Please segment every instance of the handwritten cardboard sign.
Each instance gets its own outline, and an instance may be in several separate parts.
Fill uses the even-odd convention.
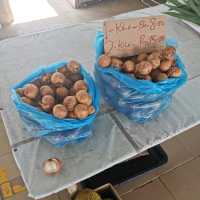
[[[105,36],[104,43],[104,50],[108,55],[113,56],[121,57],[132,56],[137,54],[141,52],[147,52],[158,49],[162,48],[164,46],[165,34],[165,16],[153,16],[151,17],[144,17],[132,19],[120,20],[110,20],[104,22],[104,32]]]

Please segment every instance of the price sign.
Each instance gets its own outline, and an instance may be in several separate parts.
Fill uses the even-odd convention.
[[[132,56],[140,53],[141,52],[149,52],[155,50],[160,49],[164,47],[165,35],[165,16],[152,16],[150,17],[145,17],[132,19],[120,20],[110,20],[104,22],[104,32],[105,36],[104,43],[104,49],[105,53],[111,56],[124,57],[128,56]]]

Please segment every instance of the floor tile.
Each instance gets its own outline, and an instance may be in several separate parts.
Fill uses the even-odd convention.
[[[7,176],[8,180],[10,180],[19,176],[20,176],[20,173],[15,162],[13,157],[11,153],[0,157],[0,173],[1,171],[0,178],[0,184],[5,181],[2,181],[1,183],[1,175],[2,173],[6,175],[2,175],[3,177]],[[4,180],[7,178],[3,178]]]
[[[134,191],[127,193],[124,195],[122,197],[123,200],[158,200],[160,199],[165,200],[173,200],[173,197],[171,195],[158,179],[142,187],[137,189]]]
[[[9,152],[10,150],[8,139],[6,133],[2,119],[0,117],[0,156],[1,156]]]
[[[199,146],[200,142],[200,125],[198,126],[197,126],[187,131],[179,136],[178,136],[180,140],[193,155],[196,156],[200,155],[200,144]]]
[[[200,192],[200,160],[199,158],[195,160],[177,168],[169,173],[165,175],[161,176],[161,180],[165,185],[171,193],[172,193],[176,200],[190,200],[188,199],[195,200],[199,200]]]
[[[140,176],[136,178],[123,183],[115,187],[120,194],[123,194],[129,191],[133,190],[138,187],[149,181],[154,179],[158,177],[162,174],[165,173],[170,170],[181,164],[193,159],[193,158],[192,154],[188,151],[178,139],[177,137],[173,138],[174,139],[169,140],[162,144],[163,149],[165,150],[168,156],[168,163],[152,171]]]

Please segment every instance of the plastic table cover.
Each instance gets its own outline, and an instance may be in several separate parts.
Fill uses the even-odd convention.
[[[200,116],[200,98],[197,91],[200,91],[200,70],[199,66],[200,60],[199,54],[200,44],[199,35],[182,22],[171,17],[167,17],[167,36],[178,39],[179,45],[179,52],[187,69],[190,79],[187,84],[176,93],[172,104],[169,110],[162,114],[159,118],[144,125],[138,125],[129,120],[124,116],[111,110],[103,103],[101,111],[95,122],[95,127],[93,136],[87,140],[79,144],[69,145],[62,149],[55,148],[43,140],[32,138],[23,128],[19,117],[15,108],[10,99],[10,87],[21,80],[39,66],[44,66],[57,61],[75,59],[85,65],[92,74],[93,70],[93,65],[95,57],[94,42],[96,31],[102,29],[102,21],[89,22],[89,23],[64,27],[57,29],[25,36],[4,40],[0,42],[0,62],[1,66],[0,81],[0,103],[1,113],[9,139],[13,154],[29,192],[30,196],[36,198],[42,198],[65,188],[84,179],[92,176],[116,164],[126,160],[151,147],[171,138],[187,129],[199,124]],[[42,168],[42,164],[44,160],[54,156],[60,158],[64,163],[64,168],[59,176],[49,177],[44,175]],[[158,14],[166,9],[163,5],[116,16],[116,18],[122,18],[144,16],[152,15],[153,13]]]

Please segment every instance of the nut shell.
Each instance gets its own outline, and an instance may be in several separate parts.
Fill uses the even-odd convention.
[[[77,118],[79,119],[83,119],[87,117],[89,113],[88,112],[88,106],[83,104],[77,104],[75,107],[74,112]]]
[[[64,66],[56,70],[59,72],[65,75],[67,73],[67,69],[66,66]]]
[[[21,97],[21,100],[25,103],[30,105],[34,105],[34,101],[33,100],[29,98],[24,96],[25,97]]]
[[[153,79],[154,82],[164,81],[164,80],[168,79],[168,77],[166,73],[160,72],[156,74]]]
[[[99,65],[104,68],[109,67],[111,64],[111,57],[107,55],[104,54],[100,56],[98,62]]]
[[[64,99],[69,93],[69,92],[67,88],[62,86],[63,87],[58,87],[56,90],[56,97],[59,99]]]
[[[123,62],[121,59],[114,57],[112,57],[111,62],[111,64],[112,66],[117,68],[120,69],[122,68]]]
[[[153,67],[151,63],[147,61],[143,61],[139,63],[136,65],[136,73],[142,75],[147,75],[152,71]]]
[[[172,60],[164,60],[160,63],[160,67],[159,67],[162,72],[167,72],[170,68],[172,65]]]
[[[53,96],[49,95],[46,95],[42,97],[41,103],[46,105],[50,105],[48,106],[53,107],[55,104],[55,100]]]
[[[122,67],[124,72],[131,73],[133,73],[135,70],[135,64],[132,60],[128,60],[124,62],[123,67]]]
[[[69,111],[73,111],[75,106],[76,106],[77,102],[77,101],[75,96],[69,96],[65,97],[65,99],[63,100],[63,104],[67,109]]]
[[[148,62],[149,61],[153,59],[161,59],[162,57],[162,52],[160,51],[155,51],[151,53],[150,53],[147,58]]]
[[[138,63],[139,62],[146,60],[147,56],[148,56],[147,53],[140,53],[137,57],[136,59]]]
[[[52,74],[51,79],[51,83],[55,85],[64,85],[66,80],[66,78],[63,74],[59,72],[56,72]]]
[[[61,119],[65,118],[67,116],[68,112],[65,106],[61,104],[58,104],[54,106],[53,109],[53,115],[58,118]]]
[[[71,60],[67,65],[68,70],[73,73],[76,73],[80,71],[80,65],[77,61],[73,60]]]
[[[31,99],[35,99],[39,93],[39,90],[37,86],[33,84],[27,84],[24,88],[24,95],[27,97]]]
[[[42,76],[41,81],[43,85],[47,85],[50,84],[51,76],[51,74],[46,74]]]
[[[40,94],[41,96],[50,95],[54,95],[54,91],[51,87],[47,85],[42,85],[44,86],[40,87]]]
[[[180,68],[176,67],[172,67],[167,71],[167,75],[170,77],[180,77],[182,72],[181,72]]]
[[[48,175],[53,175],[58,174],[61,170],[63,165],[61,161],[57,158],[51,158],[47,160],[43,163],[43,168],[44,172]]]
[[[77,99],[79,103],[84,104],[88,106],[90,106],[92,103],[92,99],[90,95],[84,90],[81,90],[77,92],[76,95],[76,99]]]
[[[176,51],[177,50],[173,47],[166,47],[163,51],[162,55],[163,53],[163,58],[169,60],[174,60]]]
[[[83,80],[79,80],[75,82],[73,86],[73,89],[77,92],[81,90],[86,90],[87,92],[87,85],[85,81]]]
[[[159,67],[161,62],[160,58],[154,58],[148,61],[152,64],[154,70],[155,69]]]

